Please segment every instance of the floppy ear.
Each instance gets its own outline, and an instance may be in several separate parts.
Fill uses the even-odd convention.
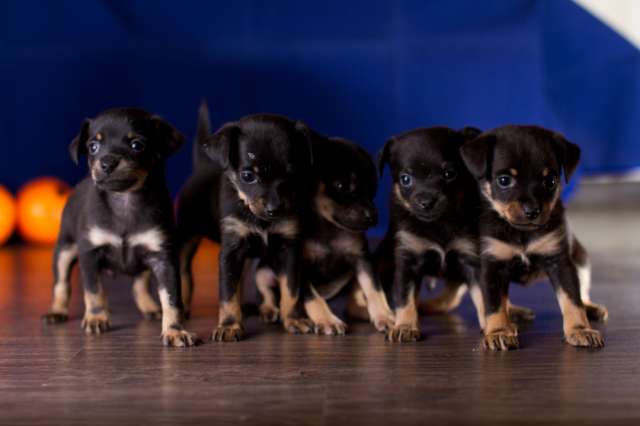
[[[87,154],[87,148],[86,144],[88,136],[90,121],[89,119],[85,119],[82,124],[80,130],[78,134],[72,141],[68,147],[69,154],[76,165],[78,164],[80,156]]]
[[[167,158],[176,152],[183,144],[185,140],[185,136],[168,122],[159,116],[155,115],[151,117],[152,125],[157,136],[162,143],[161,154],[163,158]]]
[[[554,147],[558,161],[563,170],[564,176],[567,183],[574,172],[579,162],[581,151],[578,146],[570,142],[562,135],[558,133],[553,133],[553,141]]]
[[[231,167],[236,168],[238,163],[238,140],[241,130],[236,122],[230,122],[222,126],[218,131],[202,140],[198,141],[201,145],[201,147],[210,159],[222,166],[225,170]]]
[[[295,121],[295,130],[299,136],[300,141],[304,147],[301,157],[303,161],[307,161],[310,166],[314,164],[313,151],[311,141],[311,131],[305,123],[301,121]]]
[[[460,149],[461,156],[467,168],[476,179],[486,178],[489,171],[495,138],[494,134],[485,134],[465,143]]]
[[[383,175],[385,165],[389,163],[390,157],[390,151],[393,144],[397,140],[394,138],[390,138],[385,144],[380,152],[378,156],[378,172],[380,179]]]

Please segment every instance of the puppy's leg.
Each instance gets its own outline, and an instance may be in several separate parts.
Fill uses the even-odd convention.
[[[600,348],[604,346],[604,340],[599,332],[591,328],[587,316],[586,310],[582,301],[580,291],[580,286],[577,269],[570,259],[566,258],[561,260],[546,271],[555,290],[557,299],[561,309],[563,317],[563,327],[565,339],[572,346],[595,348]]]
[[[348,317],[358,320],[369,322],[370,318],[368,311],[367,304],[367,300],[364,293],[363,289],[354,281],[351,285],[351,289],[349,291],[346,308]]]
[[[522,324],[530,322],[535,319],[535,311],[529,308],[522,306],[512,304],[509,299],[507,302],[508,313],[511,321]]]
[[[106,295],[100,281],[100,272],[98,268],[98,261],[95,255],[95,251],[82,252],[78,259],[84,291],[85,313],[81,325],[86,334],[100,334],[106,332],[110,327],[110,317]]]
[[[414,259],[403,256],[396,256],[396,262],[398,263],[395,268],[393,283],[393,293],[395,308],[395,317],[394,326],[386,333],[386,340],[393,342],[414,342],[420,339],[419,319],[416,301],[419,290],[420,277],[415,276],[410,269],[410,264]]]
[[[192,265],[194,256],[200,243],[201,239],[197,237],[191,239],[181,247],[180,254],[180,269],[181,291],[183,306],[183,312],[184,318],[190,318],[191,306],[194,282],[193,281]]]
[[[608,310],[604,305],[593,303],[590,298],[591,280],[591,264],[586,250],[574,235],[572,236],[571,253],[571,257],[572,261],[576,267],[579,281],[581,298],[586,310],[588,319],[592,321],[605,322],[608,320]]]
[[[280,292],[280,316],[284,327],[287,332],[295,334],[305,333],[309,333],[313,331],[313,325],[312,321],[306,318],[302,318],[297,312],[297,307],[300,295],[300,286],[302,282],[302,263],[301,252],[298,241],[288,241],[284,254],[284,261],[285,269],[284,273],[280,273],[278,277]]]
[[[197,341],[197,337],[183,328],[181,315],[182,305],[180,289],[180,281],[178,275],[178,261],[177,256],[172,253],[167,253],[163,251],[151,253],[146,256],[146,266],[150,269],[158,284],[158,291],[161,304],[162,314],[162,332],[161,336],[163,345],[168,346],[179,347],[194,346]]]
[[[51,305],[48,311],[42,318],[45,323],[50,324],[64,322],[68,320],[68,307],[70,298],[71,286],[71,272],[73,265],[77,260],[78,254],[78,250],[76,244],[65,244],[59,242],[54,251],[53,264],[53,273],[54,277],[53,296]]]
[[[391,329],[394,325],[394,316],[390,308],[385,294],[379,282],[374,275],[371,263],[367,260],[360,260],[357,266],[357,281],[364,294],[367,304],[367,308],[370,320],[378,331],[383,332]]]
[[[469,286],[469,293],[475,308],[480,328],[482,330],[486,329],[486,310],[484,302],[484,299],[480,285],[476,281]]]
[[[483,261],[481,275],[481,286],[484,291],[484,296],[485,306],[487,310],[486,324],[484,328],[484,336],[483,345],[485,349],[496,351],[504,350],[518,349],[519,345],[517,328],[511,321],[508,314],[508,296],[509,278],[502,265],[499,263],[487,261]]]
[[[304,304],[306,313],[314,324],[314,330],[316,334],[333,335],[344,335],[346,331],[346,324],[337,317],[331,310],[324,298],[319,295],[314,287],[309,283],[309,295],[306,295]]]
[[[267,323],[274,323],[278,321],[279,315],[279,309],[277,305],[275,293],[273,289],[277,282],[275,274],[271,268],[260,266],[256,272],[255,279],[257,288],[262,297],[262,301],[259,307],[259,310],[262,320]]]
[[[431,315],[444,314],[458,307],[467,291],[468,288],[466,284],[457,282],[447,281],[442,291],[438,296],[431,298],[420,304],[419,309],[420,313],[426,315]]]
[[[133,282],[132,291],[135,303],[145,319],[150,320],[157,320],[162,318],[162,312],[160,307],[156,302],[151,295],[150,291],[151,271],[147,270],[135,277]]]
[[[235,236],[230,237],[234,240],[225,239],[224,234],[220,253],[219,270],[219,305],[218,326],[212,334],[212,340],[219,342],[226,342],[239,341],[245,332],[242,323],[242,313],[240,299],[240,290],[242,281],[243,271],[245,268],[245,250],[243,250],[243,242],[237,240]]]

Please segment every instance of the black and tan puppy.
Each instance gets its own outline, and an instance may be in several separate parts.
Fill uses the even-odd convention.
[[[49,311],[43,318],[46,323],[67,321],[70,290],[70,275],[73,264],[78,263],[84,289],[85,311],[81,326],[87,334],[99,334],[109,329],[110,317],[106,294],[101,281],[103,274],[110,271],[121,272],[135,277],[134,292],[139,307],[146,316],[160,316],[160,309],[149,295],[146,286],[151,275],[157,281],[162,309],[162,340],[166,346],[192,346],[196,338],[181,326],[181,304],[172,202],[165,181],[165,160],[182,145],[184,137],[164,120],[140,109],[120,108],[106,111],[94,118],[85,120],[78,134],[69,147],[72,159],[77,163],[81,155],[87,155],[90,176],[79,183],[64,209],[60,232],[54,255],[54,276],[53,301]]]
[[[586,252],[567,226],[564,208],[560,199],[561,175],[568,181],[577,166],[580,155],[579,147],[569,142],[560,134],[536,126],[505,126],[484,133],[461,148],[461,154],[468,168],[477,180],[483,199],[479,228],[481,247],[481,265],[480,284],[483,291],[487,314],[484,343],[485,347],[492,350],[506,350],[518,347],[518,332],[508,315],[508,291],[510,281],[528,283],[542,276],[547,276],[554,288],[563,316],[564,335],[567,342],[574,346],[598,348],[605,344],[601,334],[589,326],[588,315],[597,319],[606,319],[607,312],[604,307],[591,303],[589,299],[590,274]]]
[[[465,141],[478,135],[480,131],[471,127],[458,131],[443,127],[434,127],[413,130],[392,138],[386,143],[381,154],[379,167],[381,176],[385,165],[389,164],[393,182],[390,204],[390,224],[385,237],[376,251],[375,257],[378,274],[384,286],[391,289],[395,312],[395,324],[387,334],[387,339],[396,342],[417,341],[420,337],[417,298],[424,277],[441,278],[448,282],[445,299],[448,306],[454,303],[460,288],[470,287],[472,298],[476,306],[481,325],[484,316],[480,290],[477,286],[477,276],[479,269],[477,239],[478,196],[473,179],[468,173],[458,152]]]
[[[374,203],[377,186],[377,172],[371,156],[361,147],[350,141],[338,138],[328,138],[313,132],[312,143],[316,189],[313,204],[308,215],[304,218],[303,247],[304,266],[303,270],[305,311],[313,322],[316,333],[329,335],[344,334],[346,329],[345,323],[336,316],[326,302],[346,289],[350,290],[348,308],[349,315],[372,321],[378,330],[384,331],[393,325],[393,316],[381,287],[373,272],[371,257],[365,231],[377,223],[377,213]],[[259,309],[264,319],[277,319],[277,309],[273,292],[274,276],[270,269],[260,267],[255,280],[264,299]]]
[[[208,108],[204,104],[200,110],[197,135],[197,148],[205,152],[212,162],[198,160],[196,169],[182,190],[178,204],[178,228],[182,243],[181,270],[185,303],[190,304],[192,285],[191,262],[200,239],[206,237],[221,244],[219,263],[219,286],[220,298],[219,323],[211,338],[216,341],[237,341],[243,336],[240,288],[245,270],[249,270],[254,258],[275,272],[281,295],[279,310],[285,329],[292,333],[306,333],[313,330],[310,321],[299,316],[297,307],[300,294],[301,270],[300,224],[298,218],[302,216],[308,203],[312,158],[308,129],[302,122],[290,120],[282,116],[266,114],[251,115],[225,125],[212,135],[209,134]]]

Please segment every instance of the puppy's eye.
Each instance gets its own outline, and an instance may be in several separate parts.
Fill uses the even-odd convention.
[[[496,178],[497,185],[502,189],[507,189],[513,187],[515,184],[515,179],[512,177],[508,175],[501,175]]]
[[[242,170],[240,174],[240,178],[243,183],[248,184],[252,184],[256,182],[257,182],[257,177],[255,173],[253,171],[249,170]]]
[[[334,183],[334,186],[338,192],[343,193],[343,194],[350,193],[351,191],[350,184],[349,186],[348,182],[342,181],[338,181]]]
[[[556,187],[558,183],[557,177],[554,175],[550,175],[543,178],[543,185],[549,190],[554,190]]]
[[[443,172],[443,175],[445,179],[445,180],[450,181],[454,180],[457,176],[457,172],[455,170],[451,169],[448,169]]]
[[[130,148],[134,151],[136,152],[140,152],[144,151],[145,147],[145,146],[144,142],[140,139],[134,139],[129,142],[129,144]]]
[[[90,142],[88,145],[88,150],[89,154],[94,155],[98,153],[100,149],[100,144],[97,142]]]
[[[413,181],[412,176],[404,173],[400,175],[400,182],[403,187],[409,187],[412,185]]]

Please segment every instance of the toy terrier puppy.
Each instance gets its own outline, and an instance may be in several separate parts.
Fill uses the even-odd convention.
[[[241,300],[239,292],[244,273],[250,269],[252,259],[256,259],[275,273],[281,294],[279,310],[284,327],[290,333],[309,333],[314,328],[309,320],[299,315],[299,305],[301,274],[300,220],[307,206],[311,180],[312,154],[307,125],[281,116],[268,114],[251,115],[225,125],[213,134],[209,134],[209,112],[203,103],[199,114],[196,149],[206,154],[210,161],[197,161],[195,170],[181,192],[178,204],[178,225],[181,242],[181,269],[184,299],[190,304],[193,282],[191,267],[192,259],[201,238],[206,237],[221,244],[219,263],[219,283],[220,301],[218,326],[212,334],[212,340],[221,342],[238,341],[243,335]]]
[[[394,342],[417,341],[420,337],[419,318],[417,299],[422,281],[426,277],[447,280],[446,295],[439,303],[447,305],[442,310],[447,310],[457,303],[459,288],[470,287],[481,325],[484,316],[480,290],[477,285],[479,267],[477,241],[477,217],[478,211],[477,190],[460,157],[459,150],[465,141],[478,135],[480,131],[471,127],[458,131],[443,127],[434,127],[413,130],[392,138],[385,144],[380,157],[379,167],[381,176],[385,167],[389,165],[393,182],[390,204],[390,224],[386,234],[375,253],[377,273],[385,289],[390,287],[395,310],[395,324],[387,333],[387,340]]]
[[[371,156],[361,147],[350,141],[339,138],[328,138],[313,131],[312,142],[316,188],[311,210],[304,220],[303,247],[303,279],[305,283],[305,293],[304,302],[306,313],[313,322],[316,334],[341,335],[346,331],[346,324],[334,314],[326,301],[332,299],[346,289],[350,290],[348,306],[348,314],[359,319],[370,320],[378,330],[384,331],[393,325],[393,315],[388,305],[386,296],[373,272],[372,262],[365,231],[377,223],[377,213],[374,203],[377,186],[377,172]],[[273,293],[274,274],[266,268],[260,268],[256,277],[258,287],[263,297],[260,311],[264,319],[275,320],[278,314]]]
[[[110,328],[110,315],[102,277],[106,272],[120,272],[135,277],[134,292],[139,309],[148,317],[162,316],[162,342],[169,346],[192,346],[197,338],[181,326],[181,300],[172,203],[165,181],[165,160],[182,145],[184,138],[177,130],[164,120],[141,109],[129,108],[118,108],[105,111],[94,118],[85,120],[78,134],[69,147],[71,157],[77,164],[80,156],[87,155],[90,176],[79,183],[64,209],[61,227],[54,255],[54,274],[53,301],[48,312],[43,318],[47,324],[67,321],[70,292],[70,276],[72,267],[77,261],[84,290],[85,311],[81,326],[87,334],[101,334]],[[151,276],[157,281],[162,311],[150,296],[146,287]]]
[[[606,319],[607,308],[591,303],[589,297],[590,275],[588,258],[584,249],[569,229],[560,197],[562,175],[567,182],[575,170],[580,158],[580,148],[557,133],[535,126],[511,126],[498,128],[481,134],[461,148],[461,155],[469,170],[477,180],[483,200],[479,226],[481,271],[479,280],[484,296],[487,313],[483,344],[489,350],[506,350],[518,348],[518,329],[508,316],[508,290],[511,281],[526,284],[542,276],[549,279],[555,291],[562,313],[565,340],[572,346],[599,348],[604,346],[604,341],[599,331],[591,328],[588,318]]]

